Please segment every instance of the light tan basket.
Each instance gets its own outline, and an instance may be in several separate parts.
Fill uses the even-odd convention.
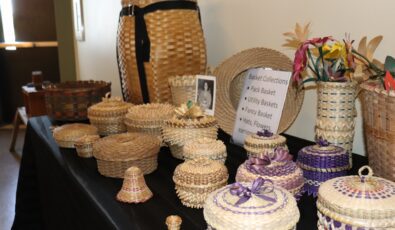
[[[228,176],[228,172],[226,167],[222,164],[218,162],[207,159],[197,159],[193,160],[187,161],[177,166],[174,172],[173,179],[178,197],[179,197],[183,205],[193,208],[202,208],[205,200],[208,194],[223,186],[227,185]]]
[[[77,153],[77,155],[84,158],[88,158],[93,157],[93,145],[96,141],[100,139],[100,136],[98,135],[84,135],[76,140],[74,145],[76,149]]]
[[[172,101],[174,105],[178,106],[187,101],[195,101],[196,93],[196,75],[186,75],[182,76],[178,76],[170,77],[169,79],[169,83],[171,90],[172,97]]]
[[[265,155],[267,155],[273,153],[274,149],[278,147],[284,148],[284,149],[288,150],[288,148],[286,144],[286,139],[284,136],[276,134],[264,136],[259,134],[255,134],[251,135],[247,135],[245,139],[244,148],[247,152],[248,157],[259,157]]]
[[[317,114],[315,132],[317,138],[321,137],[334,145],[342,147],[349,153],[350,165],[352,165],[352,151],[355,128],[355,120],[356,114],[355,103],[355,99],[357,95],[357,82],[317,82],[318,90]]]
[[[317,206],[319,219],[318,222],[318,227],[320,230],[329,229],[339,230],[346,229],[354,230],[361,229],[395,229],[395,183],[388,180],[372,176],[373,172],[367,165],[359,169],[358,176],[350,176],[335,178],[327,181],[320,186],[318,194]],[[364,176],[362,172],[368,168],[368,174]]]
[[[79,123],[76,123],[72,124],[66,124],[59,127],[54,128],[53,131],[53,137],[60,147],[67,148],[75,148],[75,144],[76,140],[85,135],[97,135],[98,133],[98,129],[94,126],[86,124]]]
[[[263,185],[255,192],[248,192],[248,189],[252,191],[252,183],[238,183],[229,185],[212,192],[207,198],[205,202],[203,211],[204,217],[209,227],[208,229],[223,230],[258,229],[285,230],[295,229],[300,216],[296,201],[292,194],[282,188],[272,185],[269,181],[265,181]],[[241,200],[246,195],[247,200],[243,203],[236,204]],[[231,191],[236,192],[242,190],[243,192],[232,194]]]
[[[174,115],[174,107],[169,104],[163,104],[153,103],[151,104],[136,105],[131,107],[125,117],[125,123],[129,132],[133,132],[144,133],[152,135],[162,140],[161,130],[165,120],[171,119]]]
[[[201,158],[207,158],[213,160],[215,160],[221,163],[225,163],[225,161],[227,156],[226,147],[222,141],[208,138],[199,138],[190,141],[185,144],[183,148],[183,156],[185,160],[191,160]]]
[[[94,144],[94,156],[97,160],[98,170],[102,175],[110,177],[123,178],[124,176],[125,170],[133,166],[140,168],[144,174],[148,174],[156,170],[158,153],[160,148],[160,142],[157,138],[150,135],[137,133],[124,133],[122,134],[115,134],[101,139]]]
[[[206,68],[206,51],[203,33],[199,18],[199,14],[197,7],[194,9],[180,9],[158,10],[145,14],[144,18],[150,42],[149,61],[144,62],[146,76],[146,80],[150,102],[171,102],[171,96],[168,78],[171,76],[191,74],[201,74],[205,72]],[[121,79],[121,84],[122,90],[125,100],[138,104],[145,102],[143,99],[140,80],[136,61],[135,30],[135,16],[121,16],[119,22],[117,40],[118,62]],[[122,7],[132,6],[128,10],[132,15],[134,8],[140,8],[163,2],[176,2],[168,0],[122,0]],[[175,1],[178,2],[197,2],[194,0],[187,1]]]
[[[165,222],[167,226],[168,230],[180,230],[181,228],[182,221],[181,217],[180,217],[176,215],[171,215],[166,218],[166,222]]]
[[[368,82],[361,85],[362,91],[362,104],[364,133],[366,148],[369,161],[369,164],[377,175],[395,182],[395,123],[392,121],[395,121],[395,91],[391,90],[388,94],[383,88],[381,82]]]
[[[128,168],[125,172],[122,188],[118,193],[116,197],[117,200],[122,202],[129,203],[142,203],[150,199],[153,195],[152,193],[146,184],[143,173],[138,167],[132,167]]]
[[[103,101],[88,108],[88,117],[92,125],[96,126],[99,130],[99,134],[104,136],[108,135],[121,133],[126,132],[126,127],[124,123],[124,117],[128,110],[132,104],[128,103],[122,101],[122,99],[118,97],[111,98],[109,93],[101,100]]]

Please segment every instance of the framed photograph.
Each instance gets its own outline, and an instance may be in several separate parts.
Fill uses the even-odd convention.
[[[214,115],[216,96],[216,77],[212,76],[197,75],[197,77],[196,82],[197,80],[196,89],[196,101],[201,107],[205,112],[206,115]]]
[[[83,41],[85,40],[84,33],[84,25],[82,7],[82,0],[73,0],[73,11],[74,27],[75,35],[77,40],[79,41]]]

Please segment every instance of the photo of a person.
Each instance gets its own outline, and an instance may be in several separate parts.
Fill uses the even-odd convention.
[[[197,91],[196,100],[197,102],[205,112],[206,114],[210,115],[214,115],[215,97],[215,77],[209,76],[198,76],[197,79],[197,86],[196,93]]]
[[[208,81],[204,80],[203,83],[203,89],[201,88],[199,88],[198,98],[198,102],[202,108],[202,109],[206,110],[207,109],[212,109],[212,95],[211,90],[208,85],[209,85]]]

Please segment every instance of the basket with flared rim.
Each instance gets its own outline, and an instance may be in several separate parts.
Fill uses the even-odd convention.
[[[87,124],[78,123],[74,123],[72,124],[66,124],[59,127],[54,128],[52,132],[53,132],[53,137],[60,147],[67,148],[75,148],[75,142],[81,137],[85,135],[97,135],[98,133],[98,129],[94,126]]]

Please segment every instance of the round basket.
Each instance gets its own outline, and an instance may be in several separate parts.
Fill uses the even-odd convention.
[[[99,134],[104,136],[126,132],[126,127],[124,123],[124,117],[128,110],[132,105],[132,104],[124,102],[121,98],[118,97],[110,98],[110,94],[106,94],[100,103],[94,105],[88,108],[88,117],[92,125],[96,126],[99,130]]]
[[[125,170],[133,166],[139,167],[144,174],[148,174],[154,171],[157,167],[157,159],[160,146],[160,142],[157,138],[150,135],[137,133],[124,133],[122,134],[117,134],[105,137],[96,142],[93,147],[94,151],[94,156],[97,160],[98,170],[102,175],[110,177],[123,178]]]
[[[93,145],[96,141],[100,139],[100,136],[98,135],[84,135],[76,140],[74,145],[76,149],[77,153],[77,154],[79,157],[88,158],[93,157]]]
[[[227,156],[226,147],[222,141],[208,138],[200,138],[198,139],[192,140],[186,143],[183,148],[183,156],[185,160],[191,160],[201,158],[205,158],[217,161],[224,164]]]
[[[174,107],[169,104],[163,104],[153,103],[151,104],[136,105],[131,107],[125,117],[125,123],[127,127],[128,132],[146,133],[154,136],[162,140],[161,130],[165,120],[172,118],[174,114]]]
[[[169,78],[169,83],[171,91],[172,97],[172,101],[174,105],[178,106],[188,101],[195,101],[196,91],[196,76],[194,75],[186,75],[182,76],[176,76]]]
[[[90,106],[99,102],[106,93],[111,92],[111,83],[102,81],[94,81],[71,81],[55,84],[50,84],[44,88],[45,94],[45,100],[47,112],[47,115],[53,119],[61,121],[77,121],[88,120],[87,111]]]
[[[236,116],[236,113],[247,70],[254,68],[270,68],[274,70],[288,71],[292,72],[292,61],[285,55],[275,50],[264,48],[253,48],[238,53],[226,60],[215,69],[213,75],[217,77],[217,99],[215,111],[215,115],[218,120],[220,128],[224,130],[228,134],[232,135]],[[296,118],[302,105],[304,97],[304,91],[296,89],[292,84],[289,84],[288,91],[279,125],[277,132],[278,133],[284,132],[293,122]]]
[[[53,137],[60,147],[67,148],[75,148],[75,144],[78,139],[85,135],[97,135],[98,131],[96,127],[91,125],[79,123],[76,123],[72,124],[66,124],[59,127],[54,128],[52,132],[53,132]]]
[[[226,167],[222,164],[218,162],[207,159],[194,159],[196,160],[187,161],[177,166],[174,172],[173,179],[178,197],[179,197],[183,205],[194,208],[202,208],[205,200],[208,194],[226,185],[228,178],[228,172]]]
[[[274,150],[278,147],[280,147],[287,150],[288,148],[286,144],[286,139],[285,137],[281,135],[262,132],[259,132],[256,134],[246,136],[244,144],[244,148],[246,151],[248,156],[251,157],[258,157],[269,154],[273,153]]]

